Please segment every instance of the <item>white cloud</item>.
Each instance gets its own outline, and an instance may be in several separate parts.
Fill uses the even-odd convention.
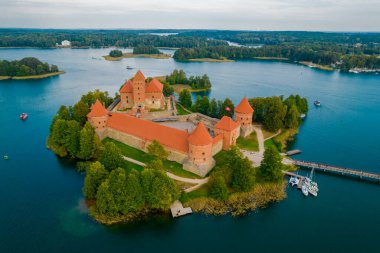
[[[80,28],[201,28],[224,29],[249,29],[254,30],[258,29],[275,30],[328,30],[351,31],[380,31],[380,0],[364,0],[360,1],[348,0],[231,0],[163,0],[159,1],[147,0],[63,0],[56,1],[50,0],[0,0],[0,27]]]

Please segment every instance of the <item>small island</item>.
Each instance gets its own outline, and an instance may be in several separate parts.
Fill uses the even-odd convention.
[[[45,62],[45,64],[38,59],[33,57],[27,57],[20,60],[10,61],[4,60],[0,60],[0,80],[4,80],[11,79],[15,80],[36,79],[40,79],[58,75],[65,73],[64,71],[60,71],[56,65],[51,65]]]
[[[120,50],[116,49],[110,51],[109,55],[105,56],[103,56],[106,60],[113,61],[119,61],[123,59],[124,58],[146,58],[163,59],[167,59],[171,57],[171,55],[169,54],[164,54],[157,49],[156,47],[150,46],[138,46],[133,48],[133,52],[131,53],[124,53]]]

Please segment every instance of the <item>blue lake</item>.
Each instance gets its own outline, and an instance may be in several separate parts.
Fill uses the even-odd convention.
[[[86,92],[98,88],[114,94],[123,82],[134,75],[135,70],[126,70],[127,65],[141,69],[146,76],[166,75],[176,68],[185,70],[188,75],[208,74],[214,87],[209,95],[218,99],[229,97],[236,103],[244,96],[250,97],[297,94],[308,98],[310,111],[291,147],[304,150],[299,159],[326,163],[380,173],[380,75],[360,75],[326,72],[286,63],[255,61],[243,61],[227,63],[180,63],[170,59],[127,59],[117,62],[107,62],[100,57],[108,53],[110,49],[0,49],[0,59],[12,60],[32,56],[59,66],[67,74],[42,80],[18,81],[0,81],[0,155],[9,154],[10,160],[0,160],[0,252],[146,252],[170,250],[180,252],[237,252],[241,251],[274,252],[379,252],[378,237],[380,230],[380,185],[316,172],[315,178],[321,188],[318,198],[305,198],[295,189],[287,189],[287,199],[238,219],[229,216],[215,217],[195,214],[176,220],[162,217],[124,226],[108,228],[92,221],[86,214],[81,193],[83,175],[78,174],[69,162],[57,159],[45,146],[51,120],[61,104],[72,105]],[[24,123],[17,118],[24,111],[31,116]],[[321,108],[316,108],[312,103],[316,98],[322,102]]]

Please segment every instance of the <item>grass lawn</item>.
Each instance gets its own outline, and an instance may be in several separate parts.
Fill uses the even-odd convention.
[[[123,155],[134,159],[144,163],[148,163],[156,158],[149,154],[137,149],[110,138],[106,138],[103,142],[112,142],[121,149]],[[193,173],[187,171],[182,168],[182,164],[173,161],[165,160],[164,162],[164,166],[166,170],[178,176],[182,177],[191,178],[196,178],[194,179],[201,178],[201,177]],[[143,169],[141,166],[134,164],[134,165],[138,171]]]
[[[264,148],[266,149],[271,146],[272,146],[276,147],[277,150],[277,146],[275,144],[273,140],[274,139],[268,139],[270,140],[266,140],[264,143]]]
[[[191,114],[191,113],[184,109],[184,108],[181,104],[177,103],[176,105],[177,111],[177,115],[186,115]]]
[[[245,137],[239,137],[237,140],[237,145],[239,148],[251,151],[259,151],[259,147],[257,137],[256,132],[252,132],[250,135],[244,138]]]
[[[206,183],[205,185],[204,185],[197,189],[188,193],[185,193],[185,196],[180,199],[183,203],[185,203],[193,199],[200,198],[207,198],[209,194],[209,189]]]
[[[266,139],[270,137],[275,135],[276,133],[275,132],[271,132],[267,130],[266,131],[263,127],[262,130],[264,139]]]

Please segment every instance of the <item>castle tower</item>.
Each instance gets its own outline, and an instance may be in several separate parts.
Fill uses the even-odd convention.
[[[205,176],[215,164],[215,160],[212,157],[212,146],[213,140],[202,121],[200,122],[194,130],[188,137],[189,148],[188,153],[188,161],[184,165],[184,169],[185,169],[201,176]]]
[[[240,123],[238,122],[233,121],[230,117],[226,116],[223,116],[221,120],[214,126],[215,135],[218,136],[216,135],[222,134],[223,136],[223,150],[227,150],[229,149],[231,145],[236,145],[236,141],[240,134]]]
[[[145,104],[145,77],[141,71],[139,70],[135,75],[132,81],[133,85],[133,95],[135,103],[136,104],[139,106],[144,106]]]
[[[95,100],[97,101],[91,106],[91,111],[87,115],[88,120],[100,137],[102,139],[105,128],[106,129],[108,118],[108,112],[105,107],[101,104],[99,100]]]
[[[252,126],[252,121],[254,110],[249,103],[248,98],[244,97],[234,110],[234,115],[235,121],[240,122],[240,135],[244,137],[250,135],[253,129]]]

